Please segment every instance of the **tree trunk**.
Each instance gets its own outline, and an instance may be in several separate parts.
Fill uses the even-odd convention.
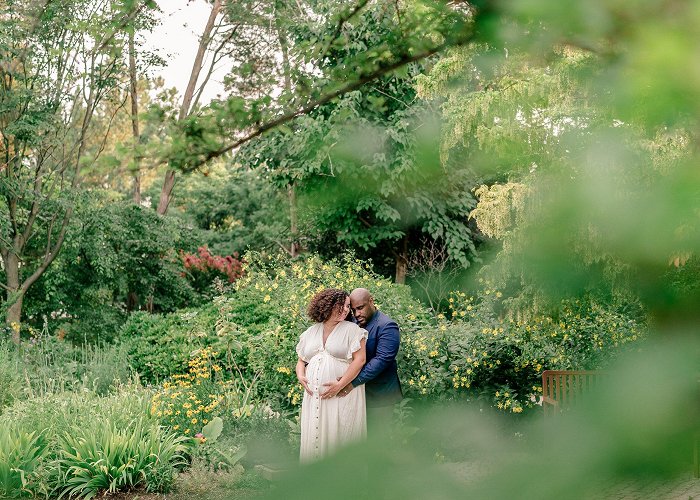
[[[215,22],[220,12],[222,5],[222,0],[215,0],[206,25],[202,34],[186,90],[184,94],[179,113],[178,121],[182,121],[190,115],[190,106],[192,102],[198,78],[202,69],[205,54],[211,40],[211,34],[214,28]],[[168,209],[175,181],[176,170],[168,169],[165,176],[157,209],[157,213],[161,215],[165,215]]]
[[[21,294],[16,297],[15,301],[8,309],[6,315],[6,322],[12,332],[12,340],[15,344],[19,344],[20,340],[20,331],[21,317],[23,298],[23,294]]]
[[[140,161],[140,155],[138,151],[138,146],[140,142],[140,137],[138,115],[137,77],[136,68],[135,54],[134,31],[129,32],[129,66],[130,86],[131,108],[131,117],[133,141],[134,148],[133,153],[134,170],[133,173],[133,200],[135,204],[141,204],[141,184]]]
[[[19,257],[11,250],[7,253],[3,252],[3,261],[5,269],[7,291],[6,295],[6,299],[9,306],[6,312],[6,325],[11,329],[13,342],[19,343],[19,327],[21,319],[23,296],[20,286]]]
[[[290,254],[293,259],[299,254],[298,231],[298,219],[295,186],[294,184],[290,184],[288,188],[288,194],[290,206],[290,231],[291,235],[290,250]]]
[[[276,27],[282,58],[282,64],[284,79],[284,96],[291,101],[292,97],[291,69],[288,51],[288,43],[285,32],[279,18],[279,10],[283,4],[278,1],[275,6],[275,19]],[[300,247],[298,240],[298,219],[296,193],[296,186],[294,182],[291,182],[288,187],[288,195],[290,211],[290,254],[292,258],[296,257],[299,253]]]
[[[396,256],[396,269],[395,282],[398,284],[405,284],[407,271],[408,255],[408,235],[405,235],[403,238],[401,243],[402,247],[400,251]]]
[[[130,291],[127,296],[127,312],[130,312],[134,311],[138,309],[139,302],[139,298],[136,292],[132,291]]]
[[[159,203],[157,209],[157,213],[160,215],[165,215],[168,209],[171,197],[175,182],[175,170],[170,169],[166,172],[161,192]]]

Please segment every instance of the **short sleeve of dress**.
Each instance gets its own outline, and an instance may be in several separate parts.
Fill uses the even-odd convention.
[[[350,347],[347,354],[347,359],[351,360],[353,356],[353,353],[359,350],[361,346],[361,342],[363,339],[366,341],[368,337],[368,331],[356,325],[355,325],[349,335],[350,341]]]
[[[300,339],[296,346],[296,352],[303,361],[308,363],[309,359],[305,355],[306,347],[306,343],[309,336],[308,334],[309,330],[307,330],[301,334]]]

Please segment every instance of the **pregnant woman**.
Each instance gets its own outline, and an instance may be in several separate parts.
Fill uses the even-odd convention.
[[[308,307],[308,316],[316,323],[301,334],[296,350],[299,357],[296,369],[297,378],[305,390],[301,411],[301,438],[300,461],[306,463],[325,457],[343,444],[363,438],[366,434],[366,415],[364,386],[359,386],[343,398],[335,396],[358,375],[365,362],[365,343],[368,332],[353,323],[345,320],[349,313],[350,301],[348,293],[338,289],[325,289],[314,296]]]

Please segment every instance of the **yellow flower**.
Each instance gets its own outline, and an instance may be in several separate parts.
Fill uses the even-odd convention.
[[[197,418],[193,418],[191,421],[192,424],[197,424],[198,420]]]
[[[436,350],[434,350],[429,353],[429,357],[434,357],[438,355],[438,351]]]
[[[265,295],[263,300],[265,303],[270,301],[271,298],[269,294],[268,294],[266,295]]]

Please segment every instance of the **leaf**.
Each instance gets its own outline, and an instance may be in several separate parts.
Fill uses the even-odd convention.
[[[202,433],[208,442],[212,443],[216,441],[221,434],[223,427],[223,422],[221,418],[217,416],[212,419],[208,424],[203,427]]]
[[[223,459],[229,466],[233,466],[237,464],[247,453],[247,448],[245,445],[241,445],[233,454],[229,454],[217,448],[213,448]]]

